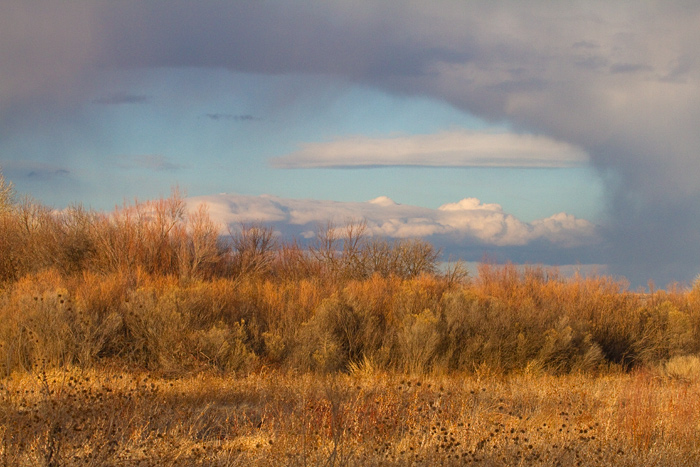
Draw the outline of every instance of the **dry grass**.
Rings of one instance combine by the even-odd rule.
[[[410,377],[369,371],[323,377],[276,372],[251,374],[242,378],[198,374],[171,380],[137,372],[68,370],[41,372],[6,379],[0,388],[0,415],[2,422],[0,461],[5,465],[287,465],[291,466],[518,465],[697,465],[700,459],[698,418],[700,414],[700,385],[659,378],[648,372],[593,377],[578,375],[558,376],[518,374],[505,377],[493,374]]]

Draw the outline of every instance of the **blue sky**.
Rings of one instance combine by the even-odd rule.
[[[372,220],[378,234],[392,235],[388,225],[431,226],[431,238],[448,251],[461,252],[471,261],[485,252],[506,259],[553,264],[600,264],[604,270],[629,277],[633,284],[692,280],[700,270],[700,155],[700,97],[699,8],[684,2],[593,2],[497,2],[329,1],[231,2],[149,1],[43,2],[11,0],[0,5],[0,169],[19,191],[57,209],[75,203],[106,211],[128,200],[167,196],[176,183],[194,199],[218,205],[218,213],[231,221],[256,217],[255,207],[272,201],[283,212],[308,209],[331,215],[333,210]],[[274,219],[281,234],[305,231],[291,214]],[[383,196],[413,210],[379,209],[368,201]],[[444,214],[459,205],[460,222]],[[486,211],[497,224],[478,222]]]
[[[268,194],[293,198],[316,198],[340,201],[364,201],[385,195],[403,203],[434,208],[470,196],[503,205],[523,219],[531,220],[564,211],[593,220],[599,215],[601,185],[595,173],[583,163],[574,167],[525,169],[509,167],[407,167],[290,169],[276,167],[271,161],[297,151],[302,144],[334,141],[346,137],[393,138],[468,130],[483,132],[510,132],[506,122],[489,123],[442,101],[422,96],[399,96],[368,87],[315,76],[295,75],[272,76],[243,74],[221,69],[162,69],[126,72],[108,76],[81,107],[78,121],[60,123],[47,134],[28,132],[17,137],[17,151],[28,155],[20,160],[4,161],[5,170],[21,192],[29,193],[48,205],[60,208],[77,201],[98,209],[110,209],[127,199],[164,196],[176,182],[192,196],[231,191],[244,194]],[[314,92],[304,89],[309,81],[315,81]]]

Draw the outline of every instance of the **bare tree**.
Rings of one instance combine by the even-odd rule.
[[[186,228],[179,232],[181,236],[178,248],[179,275],[184,278],[198,278],[205,273],[205,266],[214,264],[220,260],[222,251],[219,245],[219,229],[209,216],[206,204],[201,204],[196,210],[188,215]]]
[[[276,241],[274,232],[272,228],[263,226],[259,224],[243,224],[238,232],[233,232],[229,229],[234,257],[234,264],[237,270],[238,274],[258,274],[269,272],[273,257],[273,252],[276,246]]]
[[[0,214],[9,211],[14,201],[15,192],[13,183],[6,181],[1,170],[0,171]]]

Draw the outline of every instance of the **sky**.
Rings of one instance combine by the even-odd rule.
[[[115,0],[77,1],[4,0],[0,5],[0,169],[20,192],[59,210],[73,203],[108,211],[128,200],[167,197],[175,184],[187,192],[191,206],[206,201],[213,217],[224,223],[270,222],[281,235],[310,236],[315,224],[366,219],[371,234],[395,238],[419,236],[437,244],[448,255],[475,262],[487,255],[496,260],[599,268],[639,286],[652,279],[661,287],[673,281],[690,284],[700,272],[700,27],[700,4],[692,1],[411,1],[303,0],[253,1]]]

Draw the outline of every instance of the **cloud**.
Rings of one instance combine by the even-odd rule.
[[[74,100],[85,98],[84,92],[88,87],[81,77],[85,68],[96,56],[99,40],[95,34],[97,27],[97,4],[83,5],[54,2],[18,1],[4,1],[0,5],[0,43],[4,44],[0,49],[0,80],[3,84],[3,90],[0,94],[0,123],[11,112],[38,101],[49,102],[63,106],[71,106]]]
[[[462,131],[453,131],[429,135],[412,135],[383,138],[369,138],[360,136],[322,143],[305,143],[299,151],[271,160],[272,167],[281,168],[322,168],[400,166],[465,167],[570,167],[584,164],[588,160],[584,152],[567,144],[554,141],[545,137],[526,134]]]
[[[472,260],[480,260],[485,252],[522,256],[522,252],[534,245],[537,250],[547,249],[547,254],[530,256],[527,261],[542,262],[546,260],[551,264],[566,264],[580,260],[591,261],[600,244],[599,228],[590,222],[564,213],[527,223],[505,212],[499,204],[485,204],[474,198],[467,198],[455,203],[448,203],[436,209],[399,204],[384,196],[365,202],[342,202],[311,200],[286,199],[268,195],[250,196],[229,194],[188,198],[187,203],[192,209],[206,202],[212,218],[221,225],[236,229],[238,225],[259,222],[272,226],[284,235],[311,238],[318,226],[331,222],[339,226],[349,222],[365,220],[369,235],[392,238],[425,238],[448,252],[453,252]]]
[[[594,42],[583,40],[576,42],[572,45],[573,48],[590,49],[598,49],[599,45]]]
[[[27,173],[26,178],[34,180],[45,181],[59,177],[65,177],[70,175],[70,171],[66,169],[59,169],[44,167],[36,168]]]
[[[142,95],[130,94],[121,92],[104,96],[97,98],[92,101],[94,104],[107,105],[137,104],[147,103],[150,97],[146,95]]]
[[[624,73],[653,72],[653,67],[644,64],[628,63],[619,63],[611,66],[610,69],[611,73],[615,74]]]
[[[240,115],[224,113],[207,113],[206,116],[208,118],[215,121],[224,120],[240,121],[247,122],[259,120],[260,119],[249,114],[242,114]]]
[[[169,171],[181,169],[183,166],[170,161],[165,156],[157,154],[148,154],[144,155],[121,155],[115,157],[115,163],[119,168],[126,169],[146,169],[156,171]]]
[[[67,179],[72,175],[70,170],[64,167],[55,164],[24,161],[15,161],[9,160],[0,164],[0,169],[6,176],[15,180],[23,180],[35,182],[43,182]]]

